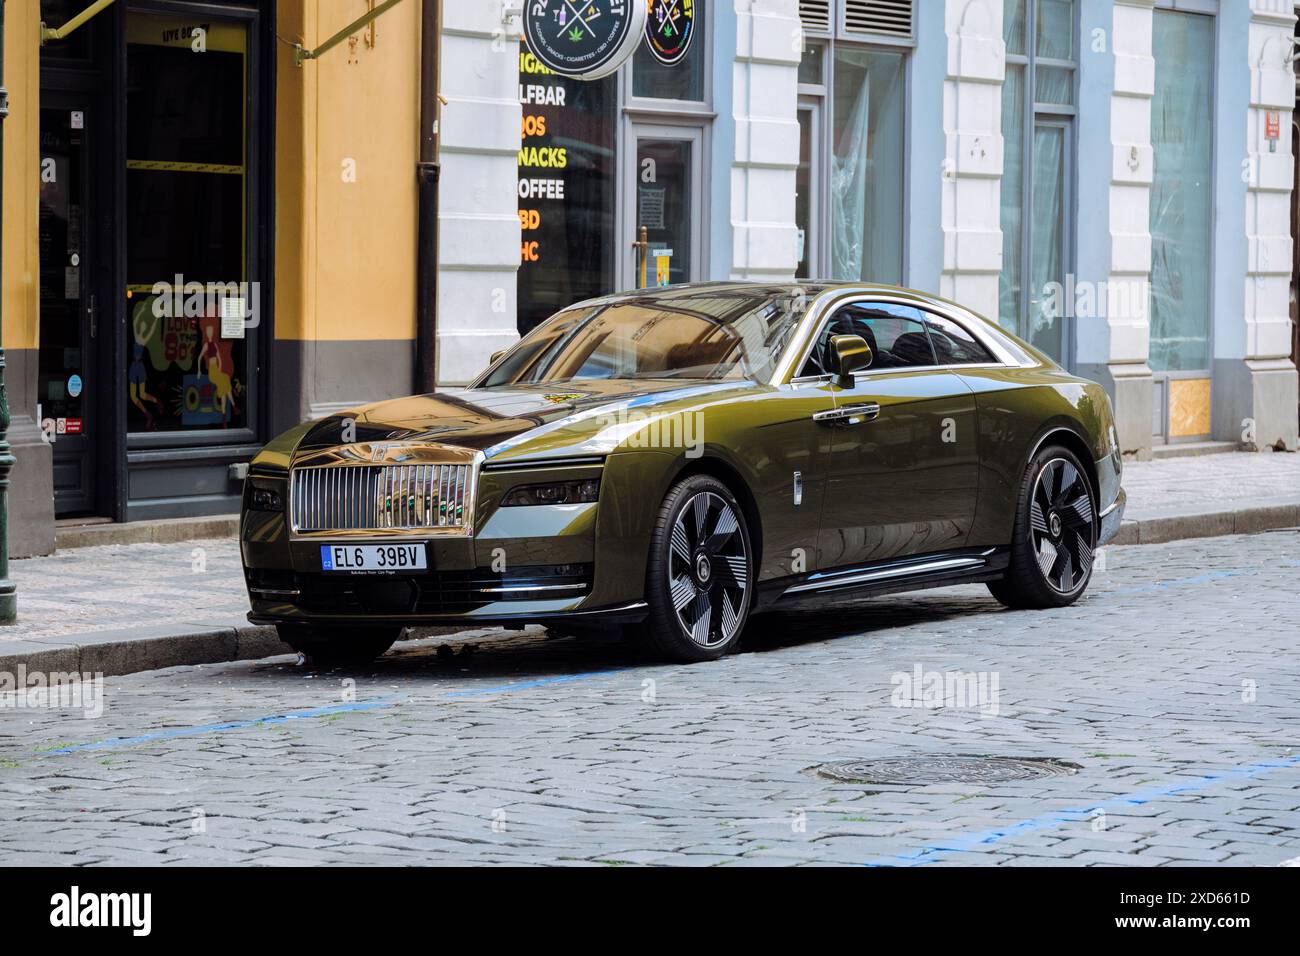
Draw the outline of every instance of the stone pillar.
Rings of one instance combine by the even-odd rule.
[[[522,113],[518,95],[519,59],[519,21],[505,19],[505,5],[499,0],[444,2],[440,69],[442,92],[448,102],[442,109],[437,341],[438,383],[462,385],[487,366],[490,355],[518,340],[516,309],[521,238],[517,192]]]
[[[38,253],[39,159],[39,13],[37,4],[6,4],[4,39],[4,84],[9,92],[9,117],[4,120],[3,233],[3,331],[7,365],[5,376],[11,420],[7,438],[16,462],[9,476],[8,505],[9,556],[16,558],[53,553],[55,541],[55,518],[53,494],[52,446],[42,439],[36,418],[38,369],[39,271]]]
[[[1295,102],[1295,78],[1290,57],[1296,19],[1290,0],[1250,0],[1248,58],[1250,73],[1249,102],[1244,124],[1246,157],[1245,222],[1247,257],[1241,322],[1231,313],[1216,317],[1215,340],[1213,427],[1216,439],[1238,441],[1251,450],[1297,448],[1297,372],[1290,359],[1289,289],[1293,260],[1293,240],[1290,234],[1290,202],[1294,176],[1291,137],[1292,112]],[[1222,110],[1221,135],[1232,136],[1242,131],[1237,112]],[[1277,138],[1269,142],[1269,115],[1276,121]]]
[[[798,67],[801,49],[797,0],[735,0],[737,40],[733,69],[733,116],[735,127],[735,154],[731,169],[732,278],[785,282],[793,280],[796,264],[795,182],[799,158],[798,95]]]
[[[1003,139],[1001,131],[1001,99],[1005,68],[1005,45],[1002,34],[1003,0],[947,0],[945,19],[947,39],[947,66],[944,87],[943,127],[946,141],[943,181],[942,218],[944,238],[943,269],[940,279],[941,294],[993,320],[997,320],[1002,251],[1000,181],[1003,170]]]
[[[1149,292],[1151,268],[1150,197],[1154,166],[1151,138],[1151,114],[1155,65],[1152,53],[1153,0],[1115,0],[1111,36],[1114,59],[1114,82],[1110,105],[1111,168],[1109,198],[1110,257],[1106,293],[1106,362],[1080,369],[1081,373],[1102,382],[1112,399],[1121,449],[1127,455],[1143,459],[1151,456],[1153,428],[1153,380],[1149,365]]]

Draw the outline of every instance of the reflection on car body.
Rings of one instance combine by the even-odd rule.
[[[1087,586],[1095,550],[1117,532],[1122,512],[1121,465],[1109,400],[1099,385],[1069,374],[1039,352],[961,306],[909,290],[866,285],[707,283],[625,293],[578,304],[544,322],[494,361],[470,387],[374,403],[296,427],[270,443],[251,465],[240,525],[253,622],[276,624],[287,642],[321,661],[365,658],[381,652],[409,625],[453,623],[631,627],[664,656],[684,660],[714,659],[736,646],[749,615],[780,607],[963,582],[983,582],[1009,607],[1056,607],[1077,600]],[[355,569],[324,566],[336,546],[416,545],[422,566]]]

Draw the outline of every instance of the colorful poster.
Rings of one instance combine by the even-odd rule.
[[[695,31],[695,0],[648,0],[649,7],[646,28],[646,46],[657,61],[669,66],[676,65],[684,59],[690,47]]]

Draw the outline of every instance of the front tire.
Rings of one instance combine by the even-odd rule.
[[[367,664],[385,653],[400,636],[403,629],[399,627],[352,628],[293,624],[278,624],[277,628],[281,641],[305,656],[313,667],[324,669]]]
[[[754,554],[743,511],[728,487],[709,475],[695,475],[676,484],[664,499],[651,538],[646,585],[649,616],[640,629],[646,644],[660,655],[682,663],[716,660],[737,647],[751,606]]]
[[[1025,471],[1018,500],[1009,567],[1004,579],[987,584],[992,595],[1008,608],[1037,609],[1070,606],[1084,593],[1090,580],[1098,533],[1094,492],[1083,464],[1071,451],[1061,446],[1049,446],[1036,454]]]

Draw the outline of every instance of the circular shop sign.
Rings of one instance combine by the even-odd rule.
[[[694,35],[696,0],[649,0],[646,30],[646,45],[656,60],[663,64],[671,66],[678,64],[685,58]]]
[[[524,32],[528,48],[545,67],[560,75],[587,80],[597,79],[613,73],[632,55],[644,35],[647,13],[646,0],[526,0],[524,15]]]

